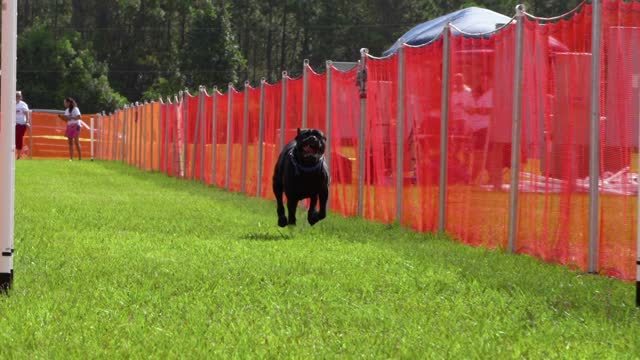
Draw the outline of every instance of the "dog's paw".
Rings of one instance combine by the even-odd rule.
[[[321,219],[318,212],[314,211],[308,213],[308,217],[307,217],[309,224],[313,226],[315,224],[319,221],[321,220]]]
[[[287,226],[288,222],[287,218],[284,216],[278,218],[278,225],[279,227],[283,227]]]

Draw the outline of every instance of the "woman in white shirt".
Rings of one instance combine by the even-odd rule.
[[[21,91],[16,91],[16,106],[15,129],[15,144],[17,152],[17,159],[20,159],[23,155],[23,138],[27,128],[30,124],[29,119],[30,111],[27,104],[22,100],[22,96]]]
[[[65,113],[63,115],[59,115],[59,117],[67,122],[67,125],[65,135],[68,139],[70,161],[74,160],[73,159],[73,145],[75,144],[78,154],[78,160],[81,160],[81,151],[79,143],[80,124],[81,114],[75,100],[72,98],[64,98]]]

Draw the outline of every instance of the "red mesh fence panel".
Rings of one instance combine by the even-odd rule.
[[[442,39],[425,46],[417,48],[405,47],[405,70],[404,131],[405,135],[404,152],[404,167],[405,177],[410,180],[404,182],[403,193],[403,216],[402,223],[420,231],[437,231],[440,164],[440,135],[441,113],[442,83]],[[454,169],[449,168],[449,176],[457,176]],[[456,109],[460,109],[459,104],[455,103]]]
[[[230,162],[230,190],[233,191],[239,192],[241,188],[241,176],[243,152],[242,146],[243,142],[244,118],[244,110],[245,96],[244,92],[239,92],[234,89],[232,92],[233,96],[232,102],[231,135],[231,145],[230,149],[231,153]]]
[[[326,133],[326,74],[319,74],[313,71],[313,70],[309,65],[308,70],[308,90],[307,127],[318,129]]]
[[[66,123],[58,118],[57,114],[34,112],[31,115],[32,126],[26,132],[23,139],[23,150],[25,154],[30,153],[32,157],[39,158],[69,158],[68,141],[65,135],[66,127]],[[90,154],[90,130],[83,127],[80,133],[79,137],[82,154],[87,159]],[[90,117],[98,118],[96,115],[82,115],[82,119],[86,124],[90,124]],[[74,156],[77,156],[76,152],[74,147]]]
[[[515,53],[513,46],[513,27],[509,27],[488,38],[470,38],[459,36],[451,36],[450,73],[451,87],[450,110],[449,114],[451,121],[448,133],[448,158],[446,230],[465,243],[490,247],[504,247],[507,241],[509,197],[503,184],[508,183],[508,168],[510,164],[510,127],[506,129],[500,128],[511,119],[509,103],[503,103],[501,98],[512,99],[513,57]],[[495,61],[498,56],[505,56],[499,61]]]
[[[601,75],[601,109],[603,128],[601,143],[601,175],[599,271],[608,275],[630,280],[636,278],[636,267],[634,261],[636,254],[637,233],[638,149],[638,125],[640,121],[640,2],[603,1],[602,37],[603,55],[602,59],[603,71]]]
[[[295,79],[287,78],[286,85],[286,103],[285,114],[286,118],[285,123],[285,139],[284,143],[285,145],[294,139],[297,134],[297,128],[302,127],[302,107],[303,85],[303,79],[301,77]]]
[[[358,177],[358,138],[360,118],[360,105],[359,90],[356,84],[357,68],[347,72],[340,71],[332,66],[331,83],[331,112],[332,130],[330,136],[330,142],[331,160],[330,164],[331,180],[329,203],[330,209],[345,216],[353,216],[357,215]]]
[[[192,96],[186,92],[185,100],[186,112],[187,117],[184,122],[186,124],[185,133],[186,134],[185,141],[186,150],[185,155],[185,170],[187,178],[200,179],[199,169],[201,160],[199,151],[197,151],[196,146],[201,140],[200,136],[201,124],[198,124],[199,120],[199,106],[200,100],[198,95]]]
[[[168,151],[167,166],[168,170],[167,174],[174,177],[178,177],[180,173],[179,146],[178,136],[179,116],[180,111],[179,108],[179,104],[176,102],[168,104],[169,136]]]
[[[272,188],[272,180],[273,172],[278,156],[279,131],[282,107],[281,105],[282,95],[282,82],[273,85],[266,83],[264,85],[265,98],[264,105],[264,129],[262,170],[262,188],[260,192],[262,198],[274,199]]]
[[[213,121],[213,96],[208,94],[205,92],[203,105],[204,109],[203,116],[203,130],[205,135],[203,144],[204,150],[204,155],[203,159],[204,163],[204,172],[203,176],[206,184],[212,184],[212,143]]]
[[[245,192],[249,195],[253,196],[257,196],[257,186],[258,166],[262,166],[262,162],[258,161],[258,143],[259,131],[260,109],[260,88],[249,87],[244,90],[249,92],[248,102],[248,127],[247,131],[246,176]]]
[[[366,146],[366,152],[364,204],[364,214],[365,218],[388,223],[395,221],[395,178],[397,130],[397,79],[398,67],[397,54],[387,59],[368,58],[366,63],[367,69],[367,81],[366,134],[365,138]]]
[[[168,115],[169,113],[167,104],[161,102],[160,109],[160,113],[161,131],[160,136],[161,142],[159,159],[160,161],[160,171],[164,173],[168,173],[167,158],[168,160],[168,147],[169,135],[168,131],[169,127]]]
[[[217,93],[216,126],[216,155],[215,164],[216,168],[215,175],[216,176],[215,183],[218,187],[225,187],[226,175],[226,156],[228,148],[227,134],[228,114],[228,100],[230,95],[229,93],[223,94]]]

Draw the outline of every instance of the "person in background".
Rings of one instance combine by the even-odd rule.
[[[23,149],[23,140],[26,130],[30,125],[30,111],[28,106],[22,99],[22,95],[21,91],[16,91],[16,106],[15,129],[15,142],[17,157],[18,160],[24,156]]]
[[[78,160],[81,160],[81,151],[79,143],[80,125],[81,114],[76,102],[73,98],[64,98],[65,113],[58,116],[63,120],[67,121],[67,125],[65,135],[68,139],[70,161],[74,160],[73,159],[73,145],[75,144],[78,154]]]
[[[486,150],[488,129],[492,113],[493,103],[493,90],[489,83],[488,75],[482,75],[480,80],[473,89],[473,93],[474,103],[468,111],[469,115],[466,130],[470,133],[474,156],[472,171],[472,180],[477,181],[478,177],[485,168],[487,152]]]

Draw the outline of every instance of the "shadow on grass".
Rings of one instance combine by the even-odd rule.
[[[276,234],[264,232],[251,232],[241,236],[240,239],[246,240],[259,241],[273,241],[290,240],[294,238],[292,234],[286,234],[279,232]]]

